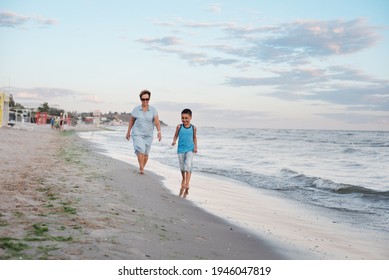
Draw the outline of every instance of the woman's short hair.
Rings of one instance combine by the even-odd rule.
[[[151,92],[148,90],[142,90],[139,95],[140,99],[142,96],[142,95],[147,94],[149,97],[150,99],[151,95]]]

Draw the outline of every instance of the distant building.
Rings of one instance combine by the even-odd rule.
[[[36,122],[36,115],[34,118],[34,114],[32,109],[23,108],[19,108],[11,107],[9,110],[10,120],[14,120],[16,122]]]
[[[93,115],[93,124],[96,125],[100,125],[101,122],[101,118],[102,114],[100,110],[94,110]]]
[[[9,125],[8,124],[9,116],[9,98],[8,94],[1,92],[0,93],[0,127]]]

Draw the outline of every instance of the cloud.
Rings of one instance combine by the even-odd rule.
[[[167,36],[169,37],[153,38],[143,38],[138,40],[138,41],[152,46],[153,45],[171,46],[178,45],[182,44],[181,38],[173,36]]]
[[[22,98],[31,96],[35,96],[40,98],[55,97],[74,96],[80,94],[77,92],[72,90],[66,89],[54,88],[40,87],[36,87],[34,88],[25,89],[23,88],[12,88],[12,92],[13,92],[15,96]]]
[[[14,27],[22,25],[31,20],[30,19],[30,18],[26,16],[19,15],[15,13],[8,11],[4,11],[0,12],[0,27]]]
[[[235,25],[233,24],[235,23],[221,22],[217,22],[199,21],[183,21],[181,24],[182,27],[197,28],[227,28]]]
[[[24,106],[31,108],[36,108],[41,105],[47,101],[50,107],[66,107],[74,111],[75,106],[81,105],[79,101],[81,97],[85,95],[85,94],[69,89],[54,88],[44,87],[24,88],[8,87],[4,87],[0,89],[0,90],[8,93],[12,95],[16,103],[20,103]]]
[[[77,107],[88,106],[91,104],[100,104],[105,103],[97,96],[92,94],[88,94],[73,90],[69,89],[56,88],[42,87],[37,87],[33,88],[0,88],[0,91],[11,93],[13,95],[15,102],[23,104],[25,106],[32,107],[36,107],[44,102],[48,102],[50,106],[59,106],[67,108],[74,111]],[[56,104],[62,104],[60,105],[54,105]]]
[[[301,100],[322,101],[333,104],[348,105],[348,110],[374,110],[389,111],[389,80],[382,80],[366,75],[360,71],[352,68],[341,66],[334,66],[326,68],[302,68],[285,71],[280,71],[272,70],[272,77],[227,77],[226,83],[235,87],[245,87],[249,86],[264,87],[270,87],[273,89],[270,95],[277,98],[285,100]]]
[[[172,22],[160,21],[156,20],[155,22],[154,20],[154,24],[159,26],[170,27],[175,27],[176,25],[176,23]]]
[[[98,104],[103,103],[103,101],[95,95],[87,95],[89,96],[85,96],[82,100],[82,101]]]
[[[32,19],[37,22],[40,25],[53,25],[57,24],[58,21],[56,19],[52,19],[44,18],[40,16],[38,16]]]
[[[177,121],[179,121],[180,115],[179,115],[183,108],[190,108],[193,113],[194,122],[196,125],[213,126],[225,125],[227,119],[230,126],[239,127],[253,127],[267,121],[272,117],[266,112],[243,110],[238,110],[216,107],[203,103],[191,103],[163,102],[159,102],[155,104],[159,112],[164,112],[160,115],[164,115],[165,117],[173,112],[177,115]]]
[[[348,110],[367,110],[384,111],[389,112],[389,87],[387,84],[386,86],[366,87],[345,86],[323,92],[316,92],[311,96],[306,97],[306,99],[320,100],[325,102],[344,105],[349,105]]]
[[[219,4],[212,4],[208,6],[206,10],[211,12],[211,13],[219,15],[220,13],[221,15],[221,5]]]
[[[227,50],[227,54],[233,54],[243,58],[248,58],[271,63],[286,63],[290,65],[300,65],[309,63],[314,58],[325,58],[330,56],[350,54],[369,48],[377,44],[381,38],[378,32],[379,28],[368,25],[365,19],[359,18],[350,21],[338,20],[329,20],[325,21],[311,20],[303,20],[284,23],[272,26],[251,26],[227,25],[223,27],[224,32],[230,34],[230,38],[237,41],[246,43],[245,47],[233,50]]]
[[[23,99],[21,100],[25,99],[29,100],[36,99],[40,99],[40,97],[37,93],[27,92],[17,92],[14,97],[14,98],[19,99]]]
[[[378,42],[380,38],[377,33],[377,27],[368,26],[365,19],[361,18],[349,21],[340,20],[322,21],[311,20],[309,21],[297,21],[281,25],[278,30],[274,31],[270,38],[263,40],[259,40],[260,45],[270,46],[281,49],[289,56],[298,53],[303,52],[307,55],[312,56],[324,56],[354,53],[372,46]]]
[[[208,56],[205,52],[195,51],[187,51],[182,48],[178,49],[176,48],[172,48],[164,46],[158,46],[159,44],[158,40],[149,39],[149,43],[148,48],[154,50],[161,52],[170,54],[174,54],[186,61],[190,64],[195,66],[199,66],[211,65],[215,66],[224,65],[229,65],[239,63],[240,61],[236,59],[232,59],[213,56]]]
[[[11,11],[1,11],[0,14],[0,27],[9,27],[11,28],[20,27],[30,23],[36,24],[40,26],[47,26],[54,25],[58,22],[56,21],[58,20],[45,18],[41,16],[29,16],[21,15]]]
[[[352,54],[372,47],[380,41],[379,27],[369,25],[365,19],[358,18],[348,21],[339,19],[333,20],[301,20],[282,23],[274,25],[243,25],[233,22],[195,21],[178,20],[174,25],[175,28],[188,29],[202,29],[206,31],[197,33],[195,37],[198,42],[187,46],[191,51],[201,48],[208,52],[219,52],[218,57],[226,56],[230,59],[240,60],[246,64],[254,65],[260,62],[271,64],[283,64],[295,66],[309,64],[314,59],[321,59],[333,56]],[[170,40],[164,41],[163,37],[150,40],[142,39],[138,41],[145,43],[159,43],[167,46]],[[212,36],[214,42],[218,40],[219,44],[210,44],[209,36]],[[215,31],[219,32],[218,38],[211,34]],[[194,36],[188,40],[194,42]],[[184,41],[180,38],[179,42]]]
[[[190,52],[179,50],[175,51],[179,56],[193,65],[202,65],[200,66],[210,65],[216,66],[223,65],[229,65],[239,63],[239,61],[235,59],[231,59],[218,57],[213,57],[209,56],[205,53],[194,52]]]
[[[344,113],[325,113],[317,114],[315,115],[322,116],[332,119],[339,120],[343,121],[350,124],[358,124],[356,125],[364,124],[368,125],[375,124],[384,124],[382,125],[388,124],[389,126],[389,116],[380,115],[363,113],[346,112]]]
[[[270,77],[227,77],[225,83],[235,87],[254,86],[272,86],[279,89],[296,89],[301,90],[312,87],[312,85],[316,85],[320,83],[324,83],[330,79],[327,73],[326,69],[314,68],[296,68],[288,71],[284,70],[268,70],[268,72],[274,74]]]

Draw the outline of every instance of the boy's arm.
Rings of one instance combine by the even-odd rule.
[[[194,143],[194,153],[197,153],[197,129],[198,128],[194,127],[193,139]]]
[[[172,146],[175,146],[176,142],[178,138],[179,126],[180,128],[179,124],[176,128],[176,129],[173,139]]]

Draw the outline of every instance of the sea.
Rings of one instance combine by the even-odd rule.
[[[351,226],[365,228],[389,237],[389,131],[300,130],[288,129],[275,129],[198,127],[198,151],[194,159],[192,181],[198,176],[205,176],[211,179],[216,177],[225,182],[233,180],[235,188],[250,188],[255,191],[265,191],[282,199],[303,207],[308,206],[321,214]],[[113,126],[103,130],[84,132],[79,132],[79,136],[92,142],[104,151],[105,155],[137,165],[131,142],[124,139],[128,127],[120,126]],[[155,137],[150,154],[150,161],[154,161],[168,170],[175,170],[178,182],[180,178],[176,148],[171,146],[175,127],[163,127],[163,140],[159,143]],[[206,204],[199,206],[207,208]]]

